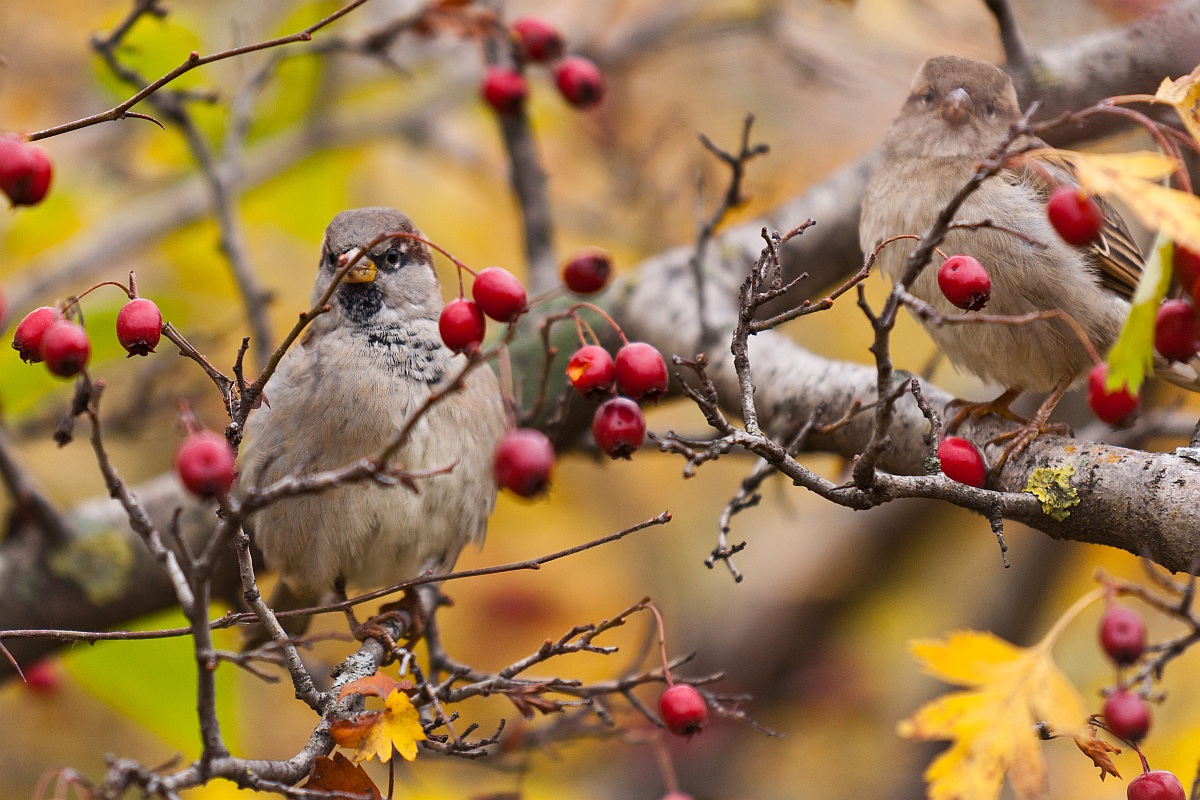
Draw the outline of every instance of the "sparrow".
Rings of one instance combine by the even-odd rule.
[[[1103,219],[1100,239],[1088,247],[1075,247],[1058,236],[1047,218],[1046,201],[1056,185],[1076,183],[1065,168],[1023,160],[987,180],[962,204],[956,219],[965,222],[989,221],[1022,234],[991,228],[949,231],[941,248],[946,254],[968,254],[981,261],[993,281],[987,314],[1015,316],[1061,308],[1077,322],[1102,357],[1111,348],[1130,310],[1130,301],[1141,274],[1143,259],[1118,212],[1101,200]],[[891,236],[924,233],[956,192],[966,184],[983,160],[992,154],[1022,115],[1013,83],[1002,70],[992,65],[952,55],[928,59],[916,73],[908,98],[883,139],[883,161],[868,183],[862,202],[859,243],[867,254]],[[970,405],[954,420],[955,426],[969,416],[997,413],[1027,423],[1004,453],[1002,461],[1037,437],[1061,396],[1094,366],[1086,348],[1066,322],[1051,319],[1018,325],[993,324],[941,325],[921,320],[930,336],[955,367],[1006,390],[994,402]],[[938,289],[935,263],[923,270],[908,291],[946,316],[962,314]],[[876,260],[883,273],[893,280],[900,278],[916,242],[904,239],[885,246]],[[1007,407],[1025,391],[1050,393],[1031,422],[1014,416]],[[1043,146],[1035,137],[1023,135],[1014,145],[1015,150]]]
[[[423,403],[462,370],[467,360],[442,344],[437,320],[444,305],[429,248],[420,241],[397,237],[372,246],[332,293],[327,312],[317,316],[281,361],[267,388],[269,400],[247,418],[238,480],[243,487],[268,485],[280,478],[334,469],[380,453]],[[259,510],[247,521],[268,567],[280,578],[270,604],[276,610],[309,607],[350,586],[366,589],[395,584],[427,572],[449,572],[466,543],[482,543],[497,491],[491,456],[506,427],[506,413],[495,374],[484,365],[471,371],[461,389],[446,396],[422,416],[391,462],[410,471],[449,471],[416,480],[416,488],[382,486],[373,482],[348,483],[324,492],[289,497]],[[312,297],[314,304],[324,293],[341,266],[383,233],[420,234],[408,217],[391,208],[375,207],[339,212],[326,228]],[[284,627],[294,636],[307,628],[307,617]]]

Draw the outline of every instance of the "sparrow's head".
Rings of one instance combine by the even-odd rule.
[[[1010,79],[1002,70],[990,64],[955,56],[938,56],[925,62],[915,76],[909,96],[887,135],[884,145],[893,151],[930,157],[947,156],[972,156],[981,158],[998,145],[1020,115],[1016,92]]]
[[[397,313],[405,318],[436,318],[443,304],[429,249],[425,244],[410,238],[396,238],[375,242],[380,235],[400,233],[420,234],[408,217],[399,211],[383,206],[344,211],[336,215],[326,229],[320,264],[313,294],[314,303],[320,297],[348,258],[353,258],[361,250],[363,254],[335,291],[331,300],[332,311],[351,322],[361,324],[391,322],[383,316]]]

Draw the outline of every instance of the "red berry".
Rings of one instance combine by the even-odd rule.
[[[1061,186],[1052,193],[1047,204],[1047,212],[1050,222],[1061,237],[1070,244],[1077,246],[1083,246],[1093,243],[1100,235],[1103,219],[1103,213],[1094,199],[1075,186]]]
[[[1120,425],[1127,421],[1138,408],[1139,398],[1129,393],[1125,384],[1118,389],[1110,392],[1106,387],[1107,365],[1102,363],[1095,366],[1089,374],[1088,391],[1088,403],[1093,412],[1099,419],[1112,425]]]
[[[603,396],[611,392],[615,376],[615,369],[613,359],[605,349],[596,345],[588,345],[582,347],[573,354],[566,368],[566,373],[571,384],[583,396]]]
[[[615,397],[604,402],[597,408],[593,419],[592,432],[597,445],[602,451],[614,459],[621,458],[630,459],[632,453],[641,446],[645,438],[645,420],[641,409],[636,402],[624,397]]]
[[[1147,632],[1145,623],[1140,615],[1127,607],[1111,603],[1101,618],[1099,630],[1099,639],[1103,650],[1116,664],[1124,666],[1136,662],[1143,654],[1147,641]]]
[[[40,147],[26,141],[18,135],[10,134],[0,138],[0,188],[9,198],[13,205],[34,205],[40,202],[48,192],[53,170],[48,154]]]
[[[489,267],[476,274],[472,289],[472,294],[475,301],[486,315],[501,322],[513,322],[526,308],[527,297],[525,287],[511,272],[499,267]]]
[[[623,394],[637,401],[655,400],[666,392],[669,384],[669,378],[665,361],[659,352],[652,345],[642,342],[632,342],[624,345],[617,353],[615,361],[616,378]]]
[[[1165,301],[1158,309],[1155,321],[1155,350],[1169,361],[1189,361],[1200,349],[1200,322],[1191,303],[1181,299]]]
[[[1189,296],[1196,297],[1197,282],[1200,278],[1200,254],[1186,247],[1176,244],[1174,248],[1173,261],[1173,273],[1177,282]]]
[[[54,307],[39,307],[26,315],[18,325],[14,333],[12,347],[17,350],[21,358],[28,363],[36,363],[42,360],[40,351],[43,338],[47,330],[55,323],[62,320],[62,314]]]
[[[549,22],[538,17],[529,16],[521,18],[513,22],[511,27],[516,37],[522,53],[527,60],[537,62],[545,62],[552,61],[561,57],[565,49],[564,39],[560,31]]]
[[[25,687],[33,693],[42,694],[51,694],[56,692],[61,688],[62,680],[62,674],[54,661],[48,658],[44,658],[23,669]]]
[[[235,454],[223,435],[210,431],[198,431],[188,435],[177,450],[174,463],[175,469],[182,484],[193,494],[203,497],[222,495],[229,491],[235,478]]]
[[[498,67],[490,67],[487,71],[482,86],[482,93],[485,100],[494,110],[501,114],[512,115],[520,112],[528,92],[526,81],[520,73],[510,69]]]
[[[947,477],[958,482],[979,488],[984,486],[986,479],[986,464],[982,453],[973,443],[963,438],[950,436],[943,439],[939,445],[937,452],[942,471]]]
[[[547,436],[540,431],[532,429],[516,429],[507,433],[495,449],[493,462],[495,477],[499,485],[524,498],[530,498],[543,494],[549,487],[550,475],[556,459],[555,450]]]
[[[690,738],[702,729],[707,719],[708,713],[707,706],[702,696],[693,686],[686,684],[676,684],[669,687],[659,696],[659,712],[665,726],[673,733]]]
[[[1103,713],[1107,727],[1116,735],[1131,742],[1137,742],[1144,738],[1150,726],[1151,718],[1149,708],[1143,697],[1120,690],[1109,695],[1104,704]]]
[[[562,278],[564,283],[571,292],[585,295],[597,292],[604,288],[612,274],[612,262],[610,256],[604,250],[590,249],[577,254],[562,267]]]
[[[118,313],[116,321],[116,330],[119,343],[128,351],[129,357],[136,355],[144,356],[153,351],[160,340],[163,321],[161,313],[153,301],[141,297],[130,301],[123,306]]]
[[[563,96],[571,105],[581,109],[586,109],[598,105],[603,99],[605,92],[605,81],[598,67],[588,59],[576,55],[561,60],[553,70],[557,86]]]
[[[475,302],[459,297],[447,303],[440,314],[438,323],[440,336],[447,347],[457,353],[471,352],[479,348],[485,335],[486,325],[483,313]]]
[[[955,255],[945,261],[939,270],[937,275],[939,287],[948,300],[956,307],[971,311],[981,310],[990,298],[991,282],[989,274],[978,260],[968,255]]]
[[[90,355],[90,344],[86,331],[78,324],[65,320],[59,320],[49,327],[42,337],[40,351],[41,358],[46,364],[51,373],[61,377],[71,377],[77,374],[87,365]]]
[[[1173,773],[1161,770],[1152,770],[1136,776],[1129,784],[1127,790],[1127,800],[1188,800],[1181,782]]]

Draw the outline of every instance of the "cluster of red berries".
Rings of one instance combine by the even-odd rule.
[[[486,331],[485,315],[499,322],[512,323],[527,309],[527,295],[524,285],[511,272],[499,267],[489,267],[476,274],[472,287],[472,301],[460,296],[446,304],[439,318],[439,331],[445,345],[456,353],[468,353],[477,350],[483,341]]]
[[[521,110],[528,94],[528,86],[521,69],[525,63],[552,63],[555,82],[564,99],[575,108],[586,109],[598,105],[605,95],[605,81],[599,69],[591,60],[578,56],[564,57],[566,46],[562,33],[546,20],[531,16],[516,20],[511,27],[511,34],[517,46],[517,68],[491,67],[486,72],[481,88],[484,100],[500,114],[516,114]]]
[[[80,325],[67,319],[57,307],[46,306],[35,309],[24,317],[15,330],[12,345],[27,363],[45,363],[50,372],[61,377],[72,377],[84,369],[90,357],[90,342],[86,330]],[[134,297],[117,313],[116,330],[118,340],[129,356],[146,355],[154,350],[161,337],[162,317],[156,305],[148,299]]]
[[[1118,670],[1134,665],[1146,651],[1147,631],[1143,618],[1134,611],[1114,602],[1111,598],[1099,624],[1099,642],[1102,649]],[[1118,679],[1118,685],[1108,693],[1103,709],[1105,725],[1115,735],[1136,745],[1147,735],[1151,721],[1150,710],[1143,696],[1122,686]],[[1127,791],[1128,800],[1186,800],[1181,782],[1173,773],[1161,770],[1147,770],[1130,781]]]
[[[987,468],[983,454],[975,444],[961,437],[949,436],[944,438],[938,446],[937,453],[942,472],[950,479],[978,488],[984,488]]]
[[[583,345],[571,356],[566,371],[568,380],[576,391],[588,398],[605,398],[594,414],[592,429],[597,446],[610,457],[628,459],[644,442],[646,429],[644,416],[639,403],[655,400],[666,392],[670,381],[664,357],[651,345],[643,342],[629,342],[621,347],[614,360],[604,348],[598,345]]]
[[[17,134],[8,134],[0,138],[0,188],[14,206],[39,204],[48,192],[53,174],[52,164],[46,151]]]

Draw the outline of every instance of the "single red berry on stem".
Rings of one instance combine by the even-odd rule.
[[[1150,727],[1151,717],[1149,708],[1143,697],[1119,689],[1108,696],[1104,704],[1103,713],[1106,725],[1114,734],[1131,742],[1138,742],[1145,737]]]
[[[645,420],[641,409],[636,402],[624,397],[615,397],[604,402],[597,408],[593,419],[592,432],[597,445],[602,451],[614,459],[623,458],[629,461],[632,453],[641,446],[645,438]]]
[[[990,299],[991,281],[987,271],[978,260],[971,256],[959,254],[947,259],[940,268],[937,275],[939,287],[948,300],[956,307],[971,311],[981,310]]]
[[[53,170],[49,155],[40,147],[28,142],[16,133],[0,137],[0,188],[9,198],[13,205],[34,205],[40,202],[48,192],[52,177]]]
[[[50,372],[60,377],[72,377],[77,374],[87,365],[90,355],[90,343],[85,329],[78,324],[65,320],[58,320],[47,329],[41,340],[40,355]]]
[[[611,392],[615,378],[615,369],[613,359],[604,348],[596,345],[588,345],[582,347],[573,354],[567,365],[566,373],[573,388],[582,395],[594,397],[607,395]]]
[[[1051,223],[1062,239],[1075,246],[1085,246],[1099,239],[1103,222],[1103,214],[1097,202],[1077,186],[1061,186],[1052,193],[1047,204],[1047,213]]]
[[[1189,301],[1180,299],[1164,301],[1156,313],[1154,343],[1156,351],[1169,361],[1188,361],[1200,351],[1200,322],[1197,318],[1195,309]]]
[[[201,497],[211,497],[225,494],[230,490],[236,476],[234,451],[223,436],[211,431],[198,431],[188,435],[177,450],[174,463],[176,472],[181,482],[188,491]]]
[[[479,348],[482,343],[486,329],[486,323],[483,313],[475,302],[459,297],[446,304],[439,317],[439,332],[445,345],[454,352],[461,353],[473,352]]]
[[[136,298],[125,304],[118,313],[116,321],[116,330],[119,343],[128,353],[128,358],[137,355],[144,356],[154,351],[160,340],[163,321],[161,313],[153,301],[143,298]]]
[[[605,287],[610,279],[613,271],[611,258],[607,252],[597,249],[588,249],[577,254],[564,264],[562,271],[563,282],[569,290],[577,294],[586,295],[596,293]]]
[[[549,22],[539,17],[527,16],[514,21],[511,26],[523,55],[528,61],[541,62],[552,61],[561,57],[565,49],[564,37],[559,30]]]
[[[665,361],[657,349],[645,342],[629,342],[618,350],[615,361],[615,374],[622,393],[637,401],[654,401],[668,390],[669,378]]]
[[[495,449],[493,462],[495,477],[499,485],[524,498],[532,498],[545,493],[549,486],[551,472],[556,460],[555,450],[547,436],[540,431],[532,429],[515,429],[507,433]]]
[[[503,322],[512,322],[526,309],[527,297],[525,288],[518,278],[510,272],[500,267],[489,267],[476,274],[472,288],[472,296],[479,307],[488,317]]]
[[[1089,374],[1088,389],[1088,403],[1094,414],[1103,421],[1111,425],[1119,425],[1129,420],[1138,408],[1139,397],[1129,393],[1126,384],[1113,391],[1106,389],[1107,365],[1102,363],[1095,366]]]
[[[1196,297],[1197,283],[1200,279],[1200,254],[1177,243],[1174,248],[1172,265],[1175,279],[1178,284],[1189,296]]]
[[[588,59],[577,56],[563,58],[556,66],[554,72],[557,87],[568,103],[577,108],[586,109],[596,106],[603,100],[606,88],[604,78],[598,67]]]
[[[1113,602],[1106,610],[1101,619],[1099,629],[1099,641],[1104,652],[1118,665],[1127,666],[1137,661],[1144,653],[1147,641],[1147,629],[1141,615],[1126,607]]]
[[[30,691],[37,694],[53,694],[60,689],[63,681],[61,672],[55,661],[49,658],[44,658],[22,669],[24,677],[24,686]]]
[[[1187,796],[1179,779],[1172,772],[1161,770],[1154,770],[1145,772],[1133,778],[1127,787],[1127,800],[1187,800]]]
[[[486,102],[499,114],[512,115],[519,113],[522,108],[528,92],[527,84],[523,76],[514,70],[498,67],[489,67],[486,72],[482,87],[482,94]]]
[[[659,712],[665,726],[673,733],[690,738],[701,730],[706,722],[708,714],[707,706],[702,696],[693,686],[686,684],[676,684],[669,687],[659,696]]]
[[[982,453],[975,444],[963,438],[950,436],[943,439],[939,445],[937,452],[942,472],[950,479],[981,489],[986,481],[986,464]]]
[[[36,363],[41,361],[41,344],[46,331],[54,324],[63,319],[61,312],[53,307],[40,307],[28,313],[18,325],[14,333],[12,347],[17,350],[21,358],[28,363]]]

